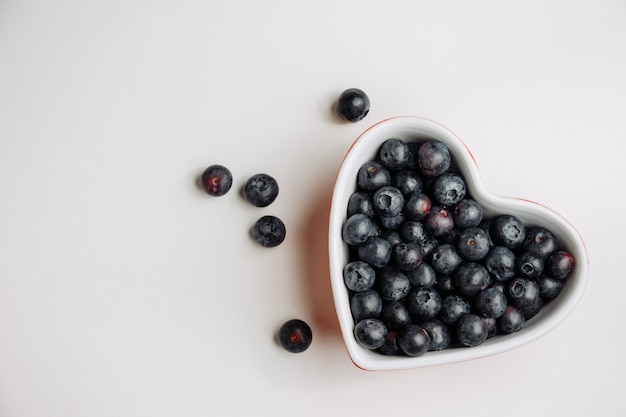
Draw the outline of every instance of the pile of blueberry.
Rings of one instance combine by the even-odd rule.
[[[558,295],[574,264],[573,254],[561,249],[554,234],[546,228],[526,225],[515,215],[502,215],[486,219],[482,206],[471,197],[463,177],[454,170],[452,158],[446,145],[438,141],[410,142],[391,137],[383,143],[375,157],[361,166],[356,177],[357,189],[349,199],[346,220],[342,228],[342,238],[349,248],[350,258],[343,271],[345,285],[349,291],[351,312],[355,323],[354,336],[361,346],[386,355],[416,356],[454,346],[477,346],[496,334],[509,334],[522,329],[527,321],[537,314],[544,304]]]

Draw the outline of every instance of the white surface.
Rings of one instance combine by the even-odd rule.
[[[372,126],[355,141],[341,164],[332,195],[329,219],[329,260],[331,284],[337,316],[348,353],[356,366],[365,370],[400,370],[453,363],[481,358],[514,349],[531,342],[551,331],[569,315],[577,305],[585,291],[588,279],[588,254],[584,241],[575,227],[566,219],[543,205],[526,200],[495,195],[485,189],[479,168],[466,144],[451,131],[439,123],[422,117],[402,116],[387,119]],[[401,139],[407,142],[437,140],[445,144],[449,150],[453,161],[452,168],[463,177],[472,198],[481,204],[486,218],[494,218],[498,215],[506,214],[516,216],[528,227],[544,227],[553,232],[562,248],[572,254],[576,261],[559,296],[545,305],[533,319],[526,322],[523,330],[513,334],[493,337],[478,346],[471,348],[453,348],[435,352],[429,352],[418,357],[394,356],[385,356],[360,346],[354,338],[354,321],[343,273],[344,268],[351,260],[345,243],[342,237],[342,227],[346,220],[346,210],[350,198],[357,189],[356,179],[361,167],[373,159],[385,141],[391,138]]]
[[[622,215],[625,141],[623,121],[626,108],[626,4],[622,0],[541,2],[321,1],[305,5],[281,0],[271,2],[146,1],[6,0],[0,3],[0,370],[0,417],[246,416],[259,414],[316,416],[443,415],[483,415],[496,408],[509,415],[623,416],[626,410],[621,377],[625,372],[622,293],[626,290],[621,246],[626,229]],[[550,334],[517,350],[469,362],[408,371],[362,372],[351,363],[341,339],[331,297],[326,250],[327,211],[334,176],[349,145],[368,126],[386,117],[407,114],[429,117],[450,127],[472,150],[489,191],[540,201],[566,216],[584,236],[591,259],[588,290],[574,312]],[[335,121],[329,109],[334,98],[346,87],[362,87],[372,98],[372,110],[366,119],[352,126]],[[276,345],[272,336],[283,321],[297,316],[310,322],[314,332],[313,346],[303,354],[291,355]],[[282,189],[274,205],[260,210],[245,203],[236,189],[257,172],[271,173]],[[248,237],[249,227],[263,214],[279,214],[288,226],[287,240],[278,248],[262,249]],[[213,162],[229,166],[235,176],[234,190],[218,200],[202,194],[195,182],[202,169]]]

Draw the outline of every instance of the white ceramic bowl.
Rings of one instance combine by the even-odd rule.
[[[332,198],[329,226],[329,248],[331,284],[337,314],[348,354],[355,365],[366,370],[392,370],[414,368],[450,363],[483,357],[510,350],[535,340],[548,332],[560,323],[573,309],[583,294],[586,285],[588,265],[588,257],[584,243],[576,229],[560,215],[545,206],[528,200],[492,195],[484,187],[475,161],[470,151],[456,135],[439,123],[420,117],[403,116],[384,120],[372,126],[357,138],[346,155],[338,174]],[[447,145],[451,153],[454,167],[465,179],[470,195],[483,205],[485,217],[492,217],[498,214],[509,214],[517,216],[528,226],[544,226],[555,234],[561,246],[575,256],[575,265],[560,294],[545,305],[537,315],[528,321],[523,329],[513,334],[495,336],[476,347],[454,347],[438,351],[429,352],[419,357],[404,357],[386,356],[361,347],[356,341],[353,335],[354,322],[350,310],[349,295],[343,279],[343,268],[348,262],[348,249],[341,236],[342,225],[346,219],[347,204],[350,196],[356,189],[357,172],[363,163],[374,159],[381,144],[388,138],[398,138],[409,141],[439,140]]]

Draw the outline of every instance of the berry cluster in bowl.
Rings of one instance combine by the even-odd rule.
[[[416,117],[397,117],[376,124],[359,137],[345,157],[337,178],[331,208],[329,242],[332,289],[343,336],[352,361],[363,369],[401,369],[453,362],[485,356],[511,349],[535,339],[556,326],[573,308],[582,294],[586,280],[587,255],[579,234],[564,218],[544,206],[524,200],[492,195],[485,190],[472,154],[453,133],[436,122]]]

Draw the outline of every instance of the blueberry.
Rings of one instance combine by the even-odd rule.
[[[524,316],[525,320],[526,321],[527,321],[539,313],[539,312],[543,306],[543,298],[541,297],[537,297],[535,301],[531,304],[520,308]]]
[[[405,220],[400,226],[400,234],[402,238],[406,241],[411,242],[421,242],[425,239],[427,235],[426,230],[422,222],[415,220]]]
[[[292,353],[299,353],[305,351],[311,345],[312,339],[312,331],[309,325],[304,321],[297,319],[291,319],[283,324],[280,328],[278,334],[278,340],[281,346],[286,350]]]
[[[405,272],[412,286],[419,288],[421,287],[426,288],[432,288],[437,280],[437,275],[434,269],[426,262],[422,262],[421,264],[411,271]]]
[[[534,227],[527,231],[525,239],[522,246],[523,250],[534,254],[543,259],[546,259],[558,250],[558,243],[557,239],[553,233],[545,228],[541,227]]]
[[[398,215],[394,216],[378,216],[377,218],[378,222],[383,229],[388,230],[395,230],[399,228],[403,223],[405,221],[405,217],[403,213],[399,213]]]
[[[543,258],[534,252],[530,252],[524,251],[516,258],[516,266],[518,273],[524,277],[529,278],[535,278],[539,276],[543,273],[544,269],[544,263]]]
[[[374,236],[367,239],[365,242],[358,246],[358,253],[359,259],[364,261],[376,268],[381,268],[387,265],[391,259],[392,249],[390,244],[384,239],[378,236]]]
[[[455,271],[463,261],[463,260],[457,252],[455,248],[452,244],[441,244],[434,248],[431,254],[431,265],[436,272],[447,275]]]
[[[385,324],[387,328],[397,330],[401,329],[408,324],[412,322],[412,319],[409,311],[405,303],[401,301],[385,301],[383,304],[379,319]]]
[[[424,225],[429,233],[436,237],[442,236],[453,230],[454,226],[453,214],[449,209],[443,206],[437,206],[432,208],[423,221]]]
[[[509,283],[507,289],[507,296],[509,303],[520,309],[534,304],[539,296],[539,288],[536,280],[519,277],[515,277]]]
[[[385,343],[388,331],[385,325],[378,319],[371,318],[358,321],[354,328],[354,333],[356,341],[362,346],[368,349],[378,349]]]
[[[499,318],[497,320],[498,329],[504,333],[512,333],[521,330],[525,324],[525,320],[523,312],[518,308],[512,305],[508,305],[503,315]]]
[[[457,239],[457,245],[458,253],[464,258],[471,261],[481,260],[489,253],[490,247],[490,240],[487,232],[478,227],[474,226],[465,229],[461,231]]]
[[[448,147],[440,141],[427,141],[420,146],[418,152],[418,164],[423,175],[427,177],[436,177],[444,173],[449,169],[451,162],[451,158]]]
[[[432,203],[429,197],[425,194],[421,192],[416,192],[409,195],[407,199],[405,199],[405,205],[403,210],[405,214],[408,219],[417,220],[421,220],[425,218],[430,212],[432,207]]]
[[[482,317],[497,318],[503,314],[508,304],[507,299],[503,292],[494,287],[490,287],[481,292],[476,296],[475,305],[475,309]]]
[[[399,170],[407,166],[409,159],[409,149],[406,143],[399,139],[394,138],[384,141],[379,150],[379,158],[384,166],[391,170]]]
[[[221,165],[212,165],[207,167],[202,174],[201,179],[202,186],[205,192],[212,196],[221,196],[227,193],[231,188],[233,180],[232,174],[229,169]]]
[[[396,187],[406,196],[415,193],[422,192],[423,182],[421,178],[414,170],[408,169],[402,169],[394,174],[392,180],[392,184]]]
[[[271,176],[267,174],[260,173],[249,178],[244,187],[244,197],[248,202],[257,207],[265,207],[274,202],[278,195],[279,189],[277,181]]]
[[[341,119],[353,123],[361,120],[366,117],[370,109],[370,100],[366,93],[357,88],[349,88],[341,93],[335,105],[335,110]]]
[[[459,295],[451,294],[444,297],[442,301],[442,307],[439,314],[439,318],[445,323],[449,325],[453,325],[457,323],[461,317],[471,312],[471,306],[467,300]]]
[[[403,242],[403,240],[400,235],[400,233],[396,230],[386,230],[381,233],[381,237],[383,237],[390,245],[392,249],[397,245]]]
[[[446,297],[446,296],[455,294],[456,290],[453,276],[445,274],[438,274],[435,282],[433,288],[439,293],[441,297]]]
[[[344,283],[349,290],[356,292],[361,292],[372,288],[374,284],[376,276],[374,269],[368,264],[362,261],[352,261],[345,266],[343,270]]]
[[[357,184],[363,191],[372,192],[381,187],[386,186],[391,184],[391,175],[389,170],[381,164],[372,160],[362,165],[359,169],[357,176]]]
[[[558,251],[551,255],[548,259],[547,269],[547,273],[551,276],[558,279],[564,279],[568,277],[574,264],[574,258],[572,254],[566,251]]]
[[[483,320],[487,327],[487,339],[488,339],[496,335],[497,335],[498,331],[497,323],[497,319],[488,317],[483,317]]]
[[[407,142],[407,146],[409,150],[409,157],[407,165],[407,168],[410,168],[412,170],[418,170],[419,168],[418,159],[419,149],[421,146],[421,142],[414,142],[410,141],[412,142]]]
[[[449,331],[448,326],[441,321],[436,319],[433,319],[420,324],[421,327],[428,333],[430,340],[429,349],[427,350],[433,351],[437,351],[442,350],[450,346],[451,340],[451,336]]]
[[[284,240],[286,236],[286,229],[284,223],[277,217],[269,215],[266,215],[257,220],[253,228],[252,233],[258,243],[265,247],[274,247],[280,245]]]
[[[377,318],[382,309],[382,299],[376,290],[366,290],[362,292],[354,293],[350,299],[350,307],[352,315],[355,321],[358,321],[369,318]]]
[[[392,217],[399,215],[404,207],[404,196],[400,190],[392,186],[382,186],[375,191],[372,197],[372,203],[375,212],[381,216]]]
[[[427,235],[421,242],[418,242],[418,244],[422,253],[424,258],[430,257],[432,253],[439,244],[438,239],[431,235]]]
[[[404,273],[393,268],[384,268],[377,278],[377,283],[378,291],[382,299],[392,301],[398,301],[404,299],[408,294],[411,287],[409,279]]]
[[[504,246],[510,249],[515,249],[523,244],[526,234],[526,230],[525,226],[521,220],[515,216],[511,215],[501,215],[493,220],[490,227],[490,234],[493,241],[496,245]]]
[[[438,292],[431,288],[417,288],[410,292],[407,298],[407,306],[414,319],[418,321],[426,321],[435,318],[439,313],[442,307],[442,301]]]
[[[483,262],[491,276],[499,281],[506,281],[514,277],[516,273],[516,256],[511,250],[503,246],[493,246],[485,257]]]
[[[479,226],[483,219],[483,207],[476,201],[469,198],[464,198],[455,205],[453,212],[454,222],[458,227],[465,228],[476,226]]]
[[[422,355],[427,352],[430,346],[430,337],[427,331],[418,325],[413,323],[404,327],[400,333],[398,339],[398,344],[403,352],[408,356],[417,357]]]
[[[374,212],[370,194],[362,191],[357,191],[352,194],[349,199],[348,204],[347,211],[347,215],[350,216],[354,214],[364,214],[369,217],[374,217]]]
[[[454,274],[455,284],[456,289],[462,294],[468,296],[473,296],[489,286],[491,280],[486,269],[482,264],[475,262],[467,262],[460,265],[456,270]]]
[[[436,178],[433,183],[431,192],[434,199],[439,203],[446,206],[453,206],[462,200],[465,196],[467,192],[465,182],[459,175],[452,173],[444,173]]]
[[[394,264],[402,271],[410,271],[415,269],[422,264],[422,254],[418,245],[413,242],[402,242],[393,247],[392,257]]]
[[[466,346],[477,346],[483,343],[487,339],[488,331],[488,327],[486,322],[482,318],[475,314],[469,313],[460,318],[457,324],[456,331],[457,329],[457,337],[462,344]]]
[[[366,241],[371,236],[375,235],[376,229],[371,219],[364,214],[357,213],[349,217],[344,223],[342,227],[342,240],[349,245],[359,245]]]

